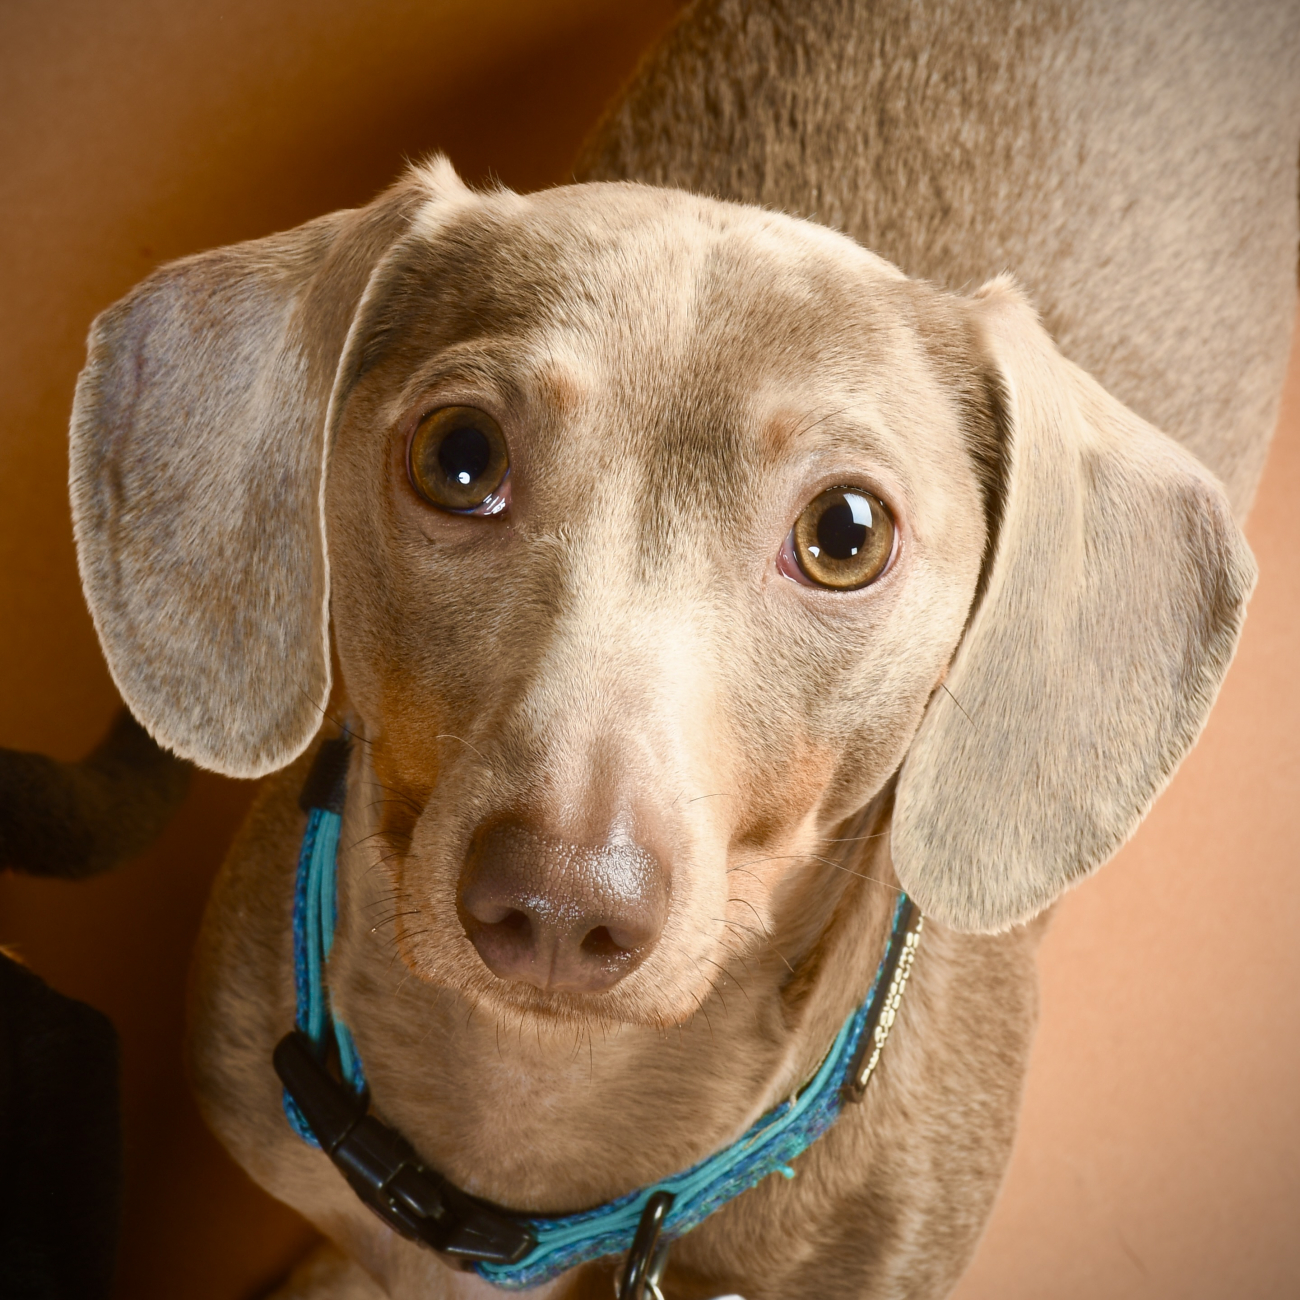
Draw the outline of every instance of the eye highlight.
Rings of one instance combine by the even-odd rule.
[[[433,506],[452,512],[488,515],[499,513],[509,503],[505,483],[509,470],[508,451],[499,425],[488,413],[473,407],[451,406],[438,409],[424,417],[409,441],[408,476],[416,492]]]
[[[851,590],[865,586],[879,576],[886,567],[894,549],[895,526],[888,508],[875,496],[861,488],[837,487],[823,491],[803,509],[795,523],[791,536],[793,555],[800,571],[812,584],[836,590]]]

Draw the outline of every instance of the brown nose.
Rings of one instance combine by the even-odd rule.
[[[667,910],[668,884],[657,858],[636,844],[611,844],[593,848],[577,846],[545,836],[517,821],[497,823],[477,838],[461,881],[459,908],[462,925],[486,965],[502,979],[528,982],[544,990],[586,993],[607,989],[627,974],[649,953],[661,932]]]

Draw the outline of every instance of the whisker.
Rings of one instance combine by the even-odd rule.
[[[762,933],[764,937],[770,940],[771,936],[763,920],[761,915],[750,900],[738,896],[728,897],[728,902],[744,903],[745,905],[749,906],[759,924]]]
[[[749,866],[762,864],[766,862],[784,860],[796,860],[802,855],[791,854],[787,855],[769,855],[748,860],[747,862],[728,869],[728,874],[733,870],[741,870]]]
[[[723,1008],[725,1015],[730,1015],[719,983],[714,980],[709,980],[708,984],[712,994],[717,997]],[[691,960],[698,970],[701,961],[707,961],[716,966],[719,964],[706,957],[698,958],[691,956]],[[725,977],[727,973],[725,968],[719,967]]]
[[[725,941],[722,936],[718,936],[717,941],[735,960],[739,961],[747,974],[749,971],[748,962],[746,957],[741,952],[731,948]],[[724,918],[712,918],[716,922],[727,926],[731,924]]]
[[[391,924],[400,917],[416,915],[420,914],[419,908],[413,910],[396,912],[391,915],[378,920],[370,927],[370,933],[376,933],[380,928]]]
[[[376,776],[372,775],[366,779],[365,784],[372,789],[381,790],[390,795],[396,800],[403,801],[418,807],[419,803],[415,796],[408,791],[379,780]]]
[[[716,1039],[712,1028],[711,1021],[702,1003],[700,1009],[700,1014],[704,1017],[710,1036],[712,1046],[716,1048]]]
[[[743,985],[735,976],[719,963],[707,957],[704,957],[700,959],[715,965],[723,972],[724,976],[728,975],[732,978],[733,983],[746,999],[748,1003],[750,1000],[748,994]],[[715,986],[720,1001],[722,1001],[721,989]],[[723,1000],[724,1012],[727,1006]]]
[[[794,968],[781,951],[777,948],[765,928],[762,932],[763,936],[767,941],[767,946],[785,965],[792,975],[796,974]],[[761,933],[753,928],[746,926],[742,923],[733,921],[723,921],[726,925],[747,930],[752,933]],[[748,902],[748,900],[738,899],[734,901]]]
[[[307,699],[311,705],[322,718],[336,726],[345,735],[361,744],[373,745],[368,739],[353,732],[349,726],[335,717],[328,709],[327,704],[321,704],[314,697],[300,682],[298,688],[299,693]]]
[[[972,726],[976,725],[970,715],[953,694],[946,684],[941,682],[941,687],[966,718]]]
[[[373,800],[366,806],[371,809],[396,804],[403,807],[417,815],[423,811],[423,806],[411,796],[376,783],[371,783],[375,788],[384,792],[384,797]]]
[[[459,736],[449,733],[441,733],[433,737],[434,740],[448,739],[457,741],[474,751],[484,763],[490,766],[489,762],[479,749],[470,742]]]
[[[899,894],[904,892],[901,888],[879,879],[851,869],[833,861],[814,854],[806,855],[811,859],[825,864],[852,876],[878,885]]]
[[[903,893],[901,889],[884,881],[849,868],[830,859],[814,854],[793,854],[791,855],[772,855],[763,858],[750,860],[754,865],[765,861],[788,860],[794,861],[805,860],[818,861],[848,874],[892,890],[897,893]],[[728,868],[726,874],[745,869],[741,866]],[[753,875],[752,872],[745,873]]]
[[[842,408],[841,410],[830,412],[814,420],[805,426],[797,428],[794,435],[797,438],[802,437],[827,420],[834,418],[845,413],[848,408]]]
[[[696,994],[692,993],[690,995],[697,1005],[697,1010],[704,1018],[709,1031],[712,1045],[716,1048],[716,1040],[714,1036],[710,1020],[704,1007],[704,1005]],[[679,1025],[679,1032],[681,1027]]]
[[[384,832],[376,832],[356,841],[347,847],[349,852],[360,848],[366,844],[370,840],[382,839],[386,838]],[[387,856],[398,856],[394,853]]]
[[[391,971],[393,963],[400,957],[400,951],[395,933],[391,939],[392,952],[387,970]],[[408,940],[416,938],[431,932],[431,928],[410,932],[405,936]],[[408,971],[398,986],[399,992],[412,972]]]

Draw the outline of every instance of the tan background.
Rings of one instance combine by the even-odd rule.
[[[263,0],[181,5],[172,0],[4,0],[0,27],[0,744],[76,757],[98,737],[117,703],[79,597],[65,496],[67,411],[89,319],[163,259],[275,230],[371,196],[411,157],[441,146],[471,181],[493,176],[524,190],[560,180],[585,128],[675,8],[674,0]],[[1263,571],[1240,654],[1204,739],[1130,848],[1062,905],[1043,949],[1043,1020],[1010,1179],[960,1300],[1261,1300],[1300,1294],[1300,849],[1300,358],[1249,532]],[[151,854],[111,877],[80,886],[0,877],[0,936],[57,987],[107,1010],[123,1035],[129,1192],[119,1291],[123,1297],[243,1300],[277,1276],[311,1237],[305,1225],[251,1186],[203,1130],[181,1080],[179,1046],[185,965],[207,885],[251,792],[240,784],[201,776],[178,820]]]

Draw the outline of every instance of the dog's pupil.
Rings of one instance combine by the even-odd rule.
[[[817,539],[822,555],[835,560],[846,560],[858,555],[866,545],[873,520],[871,506],[865,497],[852,493],[844,493],[823,511],[817,523]]]
[[[440,468],[449,481],[462,486],[467,486],[484,474],[491,460],[491,447],[485,434],[473,425],[462,425],[451,430],[443,439],[438,448],[437,455]]]

